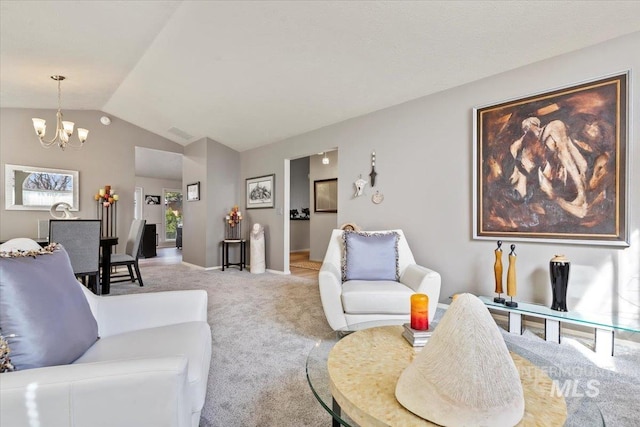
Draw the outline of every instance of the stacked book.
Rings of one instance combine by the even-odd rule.
[[[420,330],[412,329],[408,323],[403,325],[404,329],[402,335],[412,346],[417,347],[421,347],[425,345],[432,334],[433,329],[424,330]]]

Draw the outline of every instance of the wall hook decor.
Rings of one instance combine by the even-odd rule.
[[[372,199],[373,203],[378,204],[380,204],[384,199],[384,195],[377,190],[376,189],[376,193],[372,195]]]
[[[376,156],[375,151],[373,151],[371,157],[371,171],[369,175],[370,177],[371,187],[374,187],[377,174],[375,170],[375,166]]]
[[[354,183],[355,188],[355,192],[354,197],[358,197],[363,195],[364,193],[364,188],[367,183],[367,181],[363,179],[361,175],[359,175],[359,177]]]

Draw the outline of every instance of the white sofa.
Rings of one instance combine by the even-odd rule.
[[[78,359],[71,364],[5,372],[0,375],[0,425],[16,427],[28,426],[83,427],[175,426],[179,427],[198,426],[205,398],[211,357],[211,331],[207,319],[207,293],[202,290],[175,291],[117,296],[97,296],[78,283],[87,299],[92,313],[97,322],[99,339]]]
[[[429,322],[433,319],[437,306],[440,292],[441,280],[440,274],[430,269],[417,265],[413,255],[402,230],[371,231],[367,233],[387,233],[393,231],[399,234],[398,255],[399,281],[376,281],[350,280],[343,283],[341,270],[344,251],[343,230],[335,229],[332,233],[319,275],[319,289],[324,312],[328,322],[333,330],[351,330],[359,323],[377,321],[383,323],[393,323],[398,324],[410,321],[410,296],[415,293],[423,293],[429,296]]]

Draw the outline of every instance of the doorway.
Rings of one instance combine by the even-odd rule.
[[[182,227],[183,221],[183,198],[182,191],[178,189],[165,189],[163,191],[163,197],[165,209],[165,213],[163,219],[163,224],[164,240],[175,242],[177,236],[178,228]]]
[[[142,210],[142,197],[143,191],[142,187],[135,187],[134,198],[134,219],[142,219],[143,215]]]
[[[332,149],[322,152],[298,158],[285,160],[285,214],[287,214],[285,222],[285,236],[284,271],[291,273],[295,267],[296,273],[300,272],[298,268],[291,265],[292,261],[296,266],[304,265],[313,270],[323,259],[332,230],[338,227],[337,220],[337,212],[314,212],[314,181],[338,178],[338,149]],[[305,262],[301,262],[301,256],[305,257]],[[313,271],[313,275],[317,276],[317,271]]]

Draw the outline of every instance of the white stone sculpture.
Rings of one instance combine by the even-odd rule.
[[[78,217],[71,214],[70,210],[72,206],[65,202],[57,202],[51,206],[50,210],[50,214],[53,218],[58,219],[77,219]],[[57,212],[61,212],[57,209],[60,208],[62,209],[60,217],[57,214]]]
[[[266,272],[265,252],[264,227],[257,223],[253,225],[250,235],[250,272],[254,274],[260,274]]]
[[[518,372],[498,328],[486,307],[478,298],[470,294],[461,294],[451,304],[425,347],[402,373],[396,385],[396,398],[405,408],[417,415],[442,426],[516,426],[524,415],[524,394]]]

